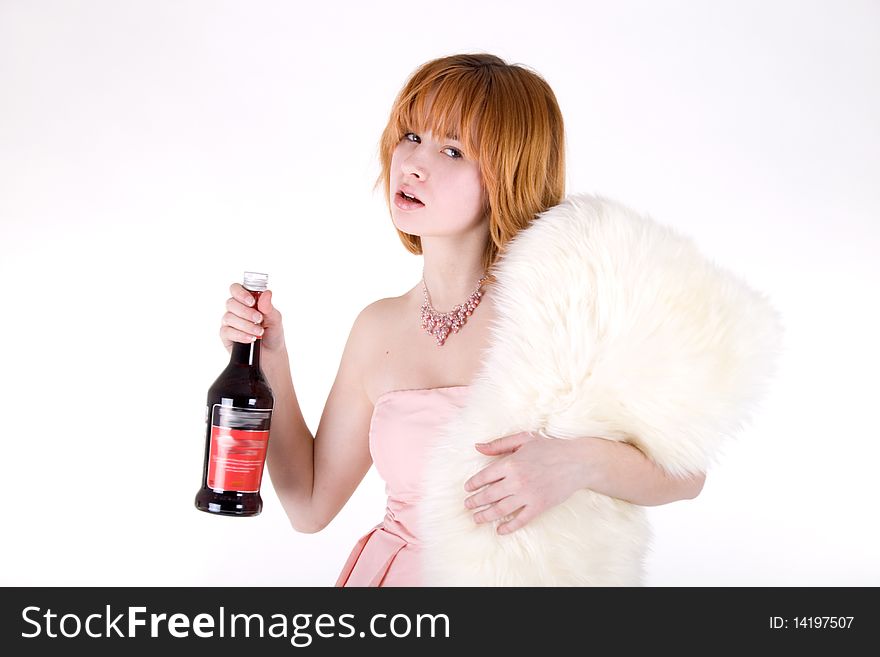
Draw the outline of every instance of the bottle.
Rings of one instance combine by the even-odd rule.
[[[208,391],[205,416],[206,436],[202,486],[195,498],[195,505],[200,511],[229,516],[254,516],[260,514],[262,507],[260,488],[268,444],[271,418],[274,407],[274,395],[263,374],[260,364],[261,338],[249,344],[234,342],[229,363]],[[243,285],[257,301],[267,288],[268,274],[245,272]]]

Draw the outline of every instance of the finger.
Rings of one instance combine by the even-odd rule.
[[[488,508],[474,514],[474,520],[477,524],[481,524],[501,519],[513,513],[523,506],[522,502],[517,500],[516,496],[509,496],[494,504]]]
[[[230,351],[232,343],[240,343],[249,344],[255,342],[257,338],[257,336],[229,327],[223,326],[220,331],[219,334],[228,351],[229,349]]]
[[[510,453],[516,450],[511,448],[509,449],[503,448],[494,441],[493,441],[489,443],[476,443],[475,448],[482,453],[487,455],[494,456]]]
[[[263,327],[256,324],[227,311],[221,319],[221,336],[239,342],[252,342],[251,337],[258,337],[262,336],[264,331]],[[242,336],[242,339],[237,339],[236,335]],[[227,329],[226,333],[223,329]]]
[[[496,527],[496,532],[501,535],[508,534],[521,528],[530,522],[535,516],[527,504],[516,511],[511,519],[501,523]]]
[[[257,303],[257,308],[265,315],[269,315],[273,311],[272,298],[272,290],[266,290],[261,294],[259,299]]]
[[[233,298],[237,300],[244,305],[250,307],[254,306],[255,300],[251,293],[238,283],[234,283],[230,285],[230,292]]]
[[[475,445],[481,452],[489,454],[496,454],[514,451],[527,442],[535,438],[530,433],[524,432],[513,434],[495,439],[486,443],[476,443]]]
[[[469,492],[477,490],[489,484],[496,482],[503,478],[503,471],[500,462],[496,462],[487,466],[480,471],[465,482],[464,489]]]
[[[465,507],[475,509],[497,502],[507,497],[515,492],[509,484],[506,478],[498,481],[465,499]]]
[[[227,311],[233,315],[253,323],[259,323],[263,320],[264,316],[260,311],[246,306],[234,298],[227,299],[226,305]],[[238,328],[242,328],[239,326],[234,324]]]

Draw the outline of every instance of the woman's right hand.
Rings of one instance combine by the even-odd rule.
[[[231,353],[233,342],[251,344],[254,337],[262,337],[262,349],[271,352],[280,351],[285,347],[281,313],[272,305],[272,292],[268,289],[260,295],[257,307],[253,305],[255,297],[239,283],[233,283],[230,287],[231,296],[226,303],[227,312],[223,316],[221,322],[220,336],[227,351]]]

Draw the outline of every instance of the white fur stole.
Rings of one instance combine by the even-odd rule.
[[[498,266],[493,292],[497,310],[490,342],[464,408],[445,426],[437,447],[429,454],[421,521],[425,544],[425,582],[441,586],[478,586],[641,585],[650,532],[643,508],[585,489],[511,534],[498,536],[495,523],[475,524],[464,504],[464,482],[492,461],[475,450],[474,444],[527,430],[562,439],[589,436],[631,442],[671,474],[683,476],[706,471],[725,439],[734,435],[749,417],[771,375],[782,332],[778,316],[765,297],[703,257],[689,239],[611,200],[578,194],[543,213],[514,239]]]

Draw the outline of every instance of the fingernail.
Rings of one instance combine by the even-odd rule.
[[[261,322],[263,318],[261,314],[260,313],[256,313],[253,317],[254,318],[254,322],[257,323]]]
[[[254,303],[254,299],[252,297],[248,297],[246,300],[246,304],[251,307]]]

